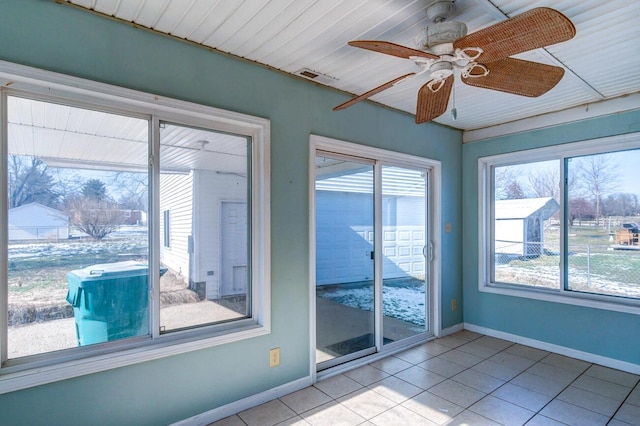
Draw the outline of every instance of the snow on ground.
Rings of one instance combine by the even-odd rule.
[[[424,285],[390,286],[385,285],[383,288],[383,314],[388,317],[392,317],[421,326],[425,326],[425,298]],[[364,284],[357,287],[349,287],[324,290],[319,293],[320,296],[351,307],[357,308],[362,310],[373,311],[374,296],[371,284]]]
[[[146,244],[141,244],[134,239],[126,239],[110,240],[106,239],[102,241],[76,241],[54,242],[37,242],[25,244],[9,244],[8,249],[9,259],[29,258],[34,257],[45,256],[49,257],[56,256],[68,256],[92,254],[98,254],[106,252],[117,253],[139,252],[145,249]]]
[[[623,282],[619,280],[613,280],[608,277],[595,273],[589,273],[582,269],[569,267],[569,289],[574,291],[619,296],[633,298],[640,298],[640,285],[632,282]],[[560,288],[560,266],[539,266],[533,269],[512,266],[508,265],[496,265],[495,272],[497,281],[548,288],[556,290]],[[620,276],[625,276],[626,268],[616,265],[616,270]],[[630,271],[636,273],[638,271]]]

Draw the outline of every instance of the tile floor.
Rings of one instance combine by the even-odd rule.
[[[467,331],[432,341],[340,375],[319,382],[314,385],[216,422],[214,426],[257,425],[261,426],[280,425],[490,425],[606,425],[615,426],[640,425],[640,376],[608,368],[571,358]]]

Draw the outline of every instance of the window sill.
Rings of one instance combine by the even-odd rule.
[[[190,333],[181,337],[177,335],[158,339],[152,342],[148,341],[140,346],[131,349],[116,351],[107,354],[103,353],[95,356],[43,366],[30,366],[24,369],[25,365],[19,365],[3,368],[0,377],[0,394],[6,393],[54,382],[136,364],[171,356],[265,335],[270,334],[270,328],[257,324],[251,319],[231,331],[227,330],[215,332],[209,337],[204,337],[198,333]]]
[[[559,303],[589,308],[606,310],[626,313],[640,315],[640,305],[631,301],[628,303],[616,303],[606,300],[615,296],[605,296],[585,294],[581,293],[540,290],[531,288],[521,289],[506,285],[497,284],[481,285],[479,287],[479,291],[482,292],[514,297],[525,298],[549,302]]]

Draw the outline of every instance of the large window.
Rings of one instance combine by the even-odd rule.
[[[74,78],[74,92],[58,91],[54,97],[30,83],[28,92],[21,89],[18,75],[12,89],[2,89],[1,184],[0,281],[0,392],[8,379],[37,365],[45,374],[48,367],[57,369],[56,377],[62,378],[257,335],[269,333],[268,230],[268,121],[167,99],[162,106],[129,101],[127,96],[139,95],[118,88],[119,99],[81,87],[93,85]],[[70,361],[106,353],[112,354],[108,366],[98,360],[75,369]],[[44,383],[52,378],[35,379],[32,375],[28,384]],[[27,386],[12,381],[11,388]],[[68,366],[67,376],[59,364]]]
[[[167,214],[164,223],[164,235],[170,243],[160,251],[161,268],[166,268],[160,279],[160,312],[159,325],[161,333],[192,327],[250,317],[251,288],[249,284],[251,267],[248,246],[249,230],[251,226],[248,202],[250,187],[248,180],[251,139],[235,134],[225,134],[206,129],[190,127],[162,121],[160,125],[160,209],[173,214]]]
[[[529,297],[544,298],[580,304],[587,303],[625,310],[635,310],[640,304],[640,245],[638,241],[640,216],[640,134],[621,138],[612,138],[502,155],[480,159],[481,229],[480,238],[481,290]]]

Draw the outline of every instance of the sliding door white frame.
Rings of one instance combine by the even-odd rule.
[[[427,170],[427,234],[430,240],[426,242],[427,247],[432,246],[432,255],[427,254],[427,299],[429,303],[426,307],[428,314],[429,333],[419,336],[423,340],[433,336],[439,336],[441,331],[440,313],[441,309],[441,206],[441,161],[381,149],[311,134],[309,154],[309,292],[310,314],[310,374],[314,383],[317,377],[316,364],[316,293],[315,289],[316,273],[316,227],[315,182],[316,178],[315,161],[317,151],[324,151],[342,155],[371,159],[382,164]],[[340,367],[335,367],[325,374],[329,375],[336,374],[342,370],[372,361],[374,358],[386,356],[403,349],[402,345],[394,345],[389,349],[377,341],[377,353],[368,357],[353,361]],[[381,266],[379,250],[381,239],[381,214],[375,214],[375,231],[376,281],[381,280]],[[375,211],[380,212],[381,191],[380,186],[381,176],[378,170],[375,177]],[[381,309],[381,299],[376,292],[376,313]],[[381,323],[376,314],[376,326],[381,334]],[[408,338],[406,344],[411,345],[417,341],[413,338]]]

